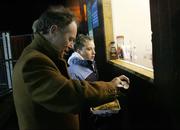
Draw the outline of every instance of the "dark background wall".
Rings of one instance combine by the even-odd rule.
[[[85,33],[83,32],[87,32],[83,7],[79,5],[84,4],[85,1],[83,0],[3,0],[1,1],[0,2],[0,10],[1,14],[0,27],[0,31],[8,31],[13,35],[25,34],[29,34],[32,33],[32,25],[33,21],[37,19],[43,11],[47,9],[49,6],[54,5],[62,5],[69,8],[73,11],[78,18],[79,22],[80,22],[79,31]]]
[[[179,105],[180,99],[180,87],[179,83],[180,79],[180,57],[179,59],[180,51],[180,39],[179,35],[180,25],[180,1],[178,0],[163,0],[165,1],[157,0],[151,0],[151,5],[152,17],[151,15],[152,21],[152,27],[153,33],[152,37],[153,43],[153,57],[155,77],[155,83],[157,87],[158,92],[157,90],[158,95],[157,99],[159,99],[159,104],[157,105],[161,105],[161,109],[164,113],[165,117],[170,119],[168,123],[166,124],[171,124],[173,130],[174,129],[180,129],[180,103]]]
[[[13,34],[27,34],[32,32],[32,28],[31,28],[33,21],[37,19],[40,14],[50,5],[57,4],[65,4],[64,0],[51,0],[53,1],[47,0],[40,1],[36,0],[29,1],[21,0],[5,0],[0,2],[1,21],[0,22],[0,31],[10,31],[12,35]]]

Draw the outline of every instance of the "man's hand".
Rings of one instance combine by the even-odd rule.
[[[122,75],[120,76],[115,78],[111,81],[118,87],[121,87],[125,89],[128,89],[129,87],[130,82],[129,78],[124,75]]]

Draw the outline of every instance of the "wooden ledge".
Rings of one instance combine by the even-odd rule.
[[[151,81],[149,82],[153,82],[154,76],[153,69],[148,68],[134,63],[127,61],[118,59],[116,60],[111,60],[107,61],[111,64],[113,64],[113,65],[128,71],[129,72],[134,74],[142,78]]]

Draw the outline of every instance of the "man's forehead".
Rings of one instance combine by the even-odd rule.
[[[73,20],[71,23],[63,28],[61,28],[60,27],[61,31],[66,32],[77,32],[77,25]]]

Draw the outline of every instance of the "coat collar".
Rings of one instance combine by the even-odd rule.
[[[30,47],[31,48],[35,49],[39,51],[47,56],[54,62],[61,72],[65,77],[69,78],[69,76],[67,72],[67,64],[65,60],[65,59],[60,58],[59,56],[60,52],[47,40],[40,34],[35,34],[34,39],[31,44]],[[61,66],[66,66],[64,67]]]
[[[36,35],[35,33],[34,39],[35,40],[33,40],[31,45],[37,49],[39,51],[43,53],[52,59],[60,59],[59,56],[60,52],[46,39],[40,34],[38,32]],[[63,60],[62,58],[61,60]]]

